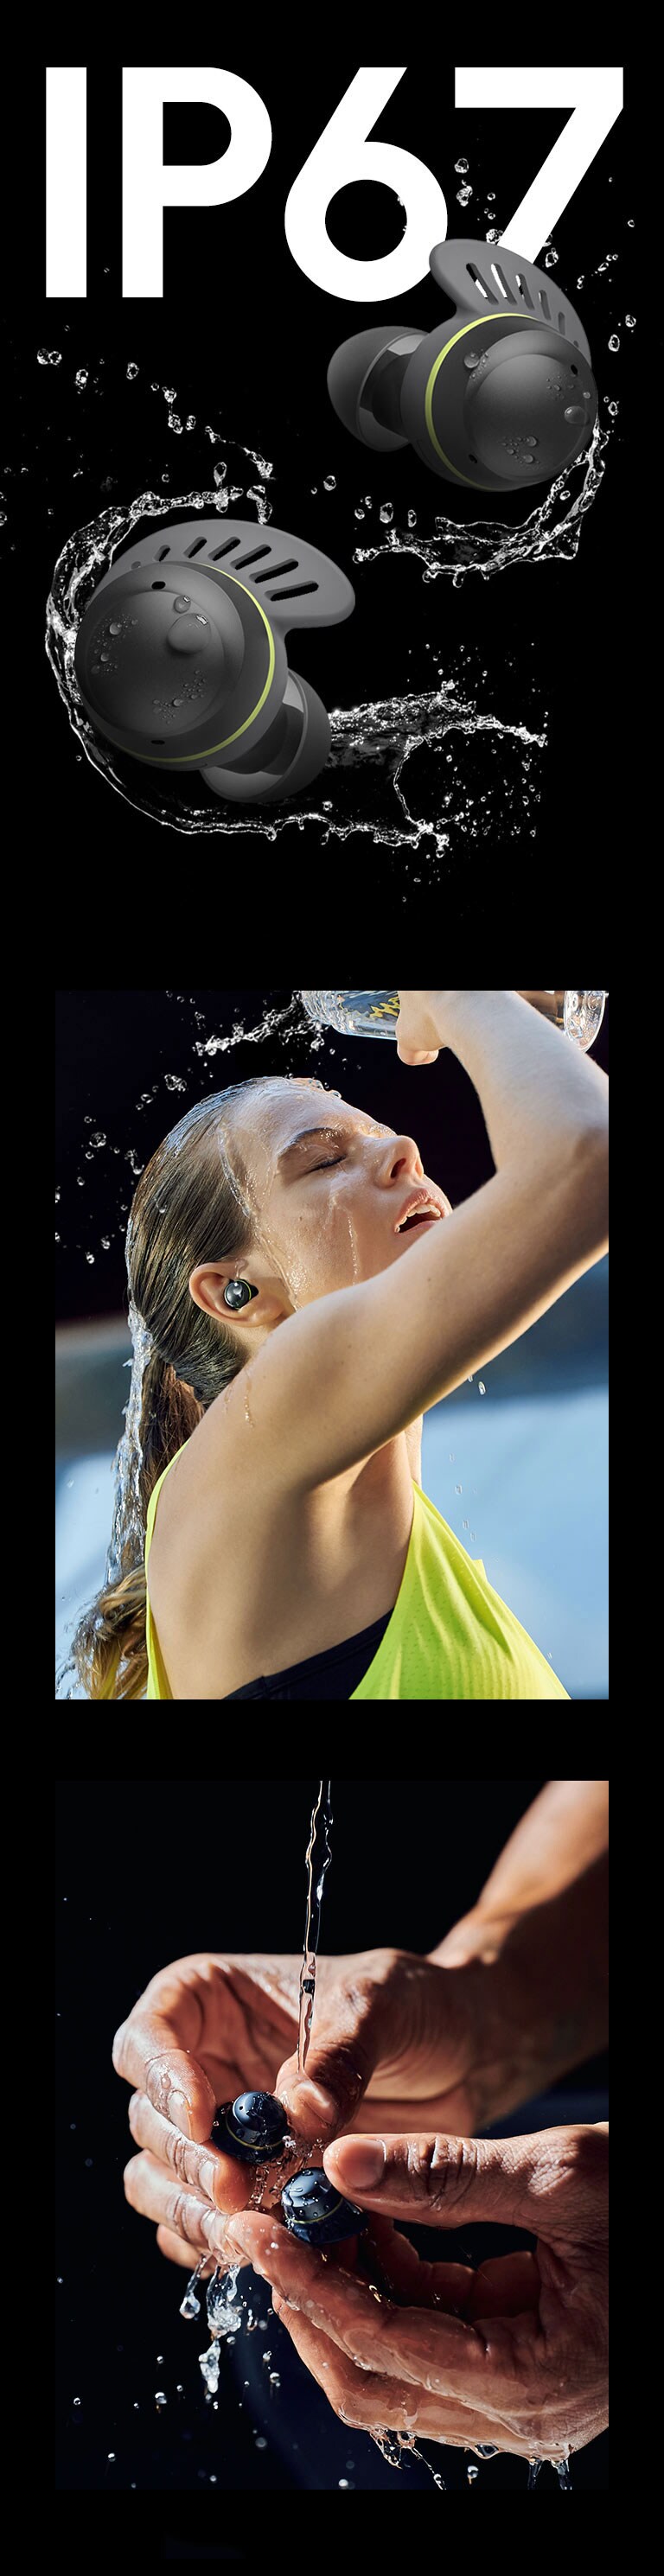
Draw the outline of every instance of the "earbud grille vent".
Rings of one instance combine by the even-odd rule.
[[[269,580],[280,578],[292,570],[299,568],[297,559],[286,559],[281,563],[272,562],[266,570],[255,576],[256,584]]]
[[[502,297],[515,305],[519,300],[530,313],[534,313],[539,305],[543,319],[557,329],[561,336],[571,341],[571,345],[579,348],[580,344],[577,337],[568,332],[564,312],[559,309],[554,323],[547,292],[543,287],[535,290],[535,303],[526,275],[516,269],[510,273],[506,263],[490,262],[490,275],[497,282],[493,286],[472,261],[465,264],[467,272],[479,298],[497,305]]]
[[[237,568],[248,566],[270,554],[271,550],[269,546],[262,545],[241,556],[236,558]]]
[[[285,588],[269,590],[267,594],[268,598],[275,601],[295,598],[318,590],[319,586],[318,581],[311,581],[296,585],[292,585]]]

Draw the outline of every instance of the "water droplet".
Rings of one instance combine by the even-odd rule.
[[[136,363],[130,362],[127,366],[126,374],[128,380],[134,380],[139,372],[138,366]]]
[[[610,338],[608,344],[609,350],[614,353],[618,351],[620,346],[619,336],[617,334],[613,334]]]
[[[457,1494],[461,1494],[463,1489],[460,1483],[456,1485],[455,1490]]]
[[[108,2460],[114,2462],[117,2456],[113,2453],[109,2453],[107,2456]]]
[[[105,648],[100,651],[100,660],[102,664],[108,664],[111,658],[108,650]]]
[[[155,2394],[155,2402],[158,2407],[161,2408],[167,2404],[167,2400],[165,2392],[161,2391],[157,2391]]]
[[[184,701],[182,697],[174,697],[170,702],[173,707],[179,707],[183,705]]]
[[[207,627],[208,623],[207,617],[198,611],[196,614],[196,620],[202,627]]]
[[[632,329],[635,327],[636,317],[631,314],[627,314],[625,317],[626,326]]]
[[[464,365],[467,371],[473,371],[480,362],[479,352],[471,351],[464,358]]]
[[[468,1530],[469,1526],[468,1518],[462,1520],[462,1525],[464,1529]]]
[[[628,228],[634,228],[634,219],[627,219]]]
[[[79,2407],[81,2403],[80,2397],[76,2396],[73,2400],[74,2407]]]
[[[175,597],[173,605],[176,612],[186,611],[190,608],[191,602],[188,595],[179,595]],[[157,700],[152,703],[157,704]]]
[[[558,255],[556,251],[552,249],[545,254],[545,269],[550,270],[558,261]]]
[[[526,447],[537,447],[539,443],[538,438],[533,435],[528,435],[523,442]]]
[[[481,1380],[479,1383],[479,1393],[483,1397],[486,1391],[484,1383]]]
[[[327,491],[335,490],[336,486],[336,477],[332,474],[324,478],[323,488]]]
[[[564,418],[569,423],[576,426],[583,425],[587,420],[587,415],[584,409],[578,405],[570,405],[565,409]]]
[[[382,523],[389,524],[393,519],[393,506],[390,501],[380,506],[380,519]]]
[[[365,512],[363,508],[357,507],[354,512],[355,520],[364,520]]]
[[[478,2478],[478,2470],[476,2466],[469,2466],[467,2472],[468,2483],[471,2483]]]
[[[471,198],[473,193],[472,187],[466,182],[457,193],[457,201],[464,208]]]
[[[459,158],[454,166],[456,174],[462,176],[466,176],[469,166],[467,158]]]
[[[76,374],[75,379],[75,384],[78,389],[84,389],[88,381],[88,371],[84,369],[80,369]]]
[[[116,636],[121,633],[121,626],[119,621],[111,621],[109,624],[109,635]]]
[[[414,527],[416,524],[416,513],[414,509],[409,509],[407,513],[407,521],[409,527]]]

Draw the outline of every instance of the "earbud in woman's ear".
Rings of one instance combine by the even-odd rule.
[[[548,481],[572,463],[591,438],[599,406],[588,342],[576,310],[552,277],[504,247],[454,239],[436,246],[430,254],[430,271],[454,307],[451,317],[426,334],[405,322],[379,324],[342,342],[331,359],[327,377],[330,399],[342,423],[366,446],[385,453],[412,443],[419,457],[444,479],[470,490],[503,491]]]
[[[323,769],[332,742],[328,713],[310,684],[289,668],[283,636],[290,628],[329,626],[348,617],[356,604],[352,585],[336,565],[316,548],[276,528],[215,518],[159,529],[120,555],[102,578],[80,620],[74,655],[79,692],[94,728],[121,751],[180,780],[199,770],[215,794],[236,804],[262,804],[301,792]]]

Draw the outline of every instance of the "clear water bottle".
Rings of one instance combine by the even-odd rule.
[[[398,993],[382,992],[318,992],[302,991],[299,996],[311,1021],[318,1026],[328,1025],[348,1036],[394,1038],[400,1005]],[[602,1022],[607,994],[603,992],[545,992],[527,992],[522,996],[585,1050],[589,1049],[598,1035]]]

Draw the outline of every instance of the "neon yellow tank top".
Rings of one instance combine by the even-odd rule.
[[[436,1507],[413,1479],[414,1512],[406,1564],[393,1613],[364,1678],[350,1695],[353,1700],[521,1700],[570,1699],[545,1657],[488,1581],[482,1559],[472,1560]],[[148,1668],[147,1699],[171,1698],[148,1599],[146,1617]],[[154,1486],[148,1507],[145,1548],[146,1575],[157,1502],[168,1466]]]

